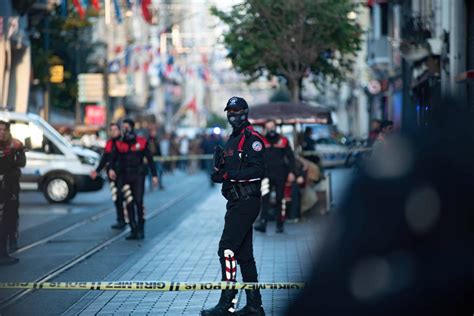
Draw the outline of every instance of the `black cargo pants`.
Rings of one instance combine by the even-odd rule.
[[[123,199],[126,203],[129,220],[129,222],[132,232],[136,232],[137,228],[143,229],[145,220],[144,207],[145,178],[145,175],[139,174],[123,174],[125,175],[120,175],[118,183],[123,197]]]
[[[244,282],[257,282],[258,276],[255,262],[253,254],[253,224],[259,213],[261,205],[261,196],[250,196],[245,199],[235,200],[230,200],[227,202],[224,228],[222,234],[219,244],[218,254],[220,259],[222,271],[222,281],[236,281],[236,268],[235,261],[239,264],[242,276]]]
[[[19,177],[11,175],[7,176],[5,175],[0,175],[0,256],[7,254],[7,249],[8,241],[17,240],[18,236],[19,212],[19,196],[20,190]]]

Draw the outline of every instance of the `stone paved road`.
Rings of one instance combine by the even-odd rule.
[[[107,279],[112,280],[154,280],[192,282],[219,281],[220,270],[216,253],[218,241],[222,230],[225,210],[225,201],[217,190],[213,190],[211,195],[195,207],[191,215],[181,222],[167,236],[151,241],[157,245],[145,254],[139,254],[123,264],[128,268],[122,267],[111,273]],[[254,235],[256,261],[258,268],[260,282],[303,282],[312,267],[311,259],[318,236],[314,230],[325,217],[313,217],[299,223],[287,224],[285,234],[274,234],[274,225],[270,225],[265,235],[259,234]],[[199,292],[116,292],[88,293],[64,314],[99,315],[182,315],[197,315],[203,307],[212,307],[218,300],[219,292],[203,291]],[[286,305],[298,294],[298,290],[267,290],[262,293],[265,310],[268,315],[282,315]],[[242,307],[245,303],[245,294],[241,291],[238,305]]]

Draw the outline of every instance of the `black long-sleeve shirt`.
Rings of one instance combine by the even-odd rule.
[[[0,144],[0,175],[4,175],[7,177],[20,178],[21,174],[20,168],[24,167],[26,164],[26,159],[25,150],[22,143],[16,139],[12,139],[11,141]]]
[[[113,151],[116,150],[116,146],[115,142],[119,140],[119,138],[111,138],[107,140],[107,142],[105,148],[98,165],[96,169],[96,172],[100,172],[106,165],[108,170],[110,168],[110,164],[111,156]]]
[[[279,175],[286,178],[289,172],[295,173],[295,159],[293,151],[287,138],[277,133],[274,138],[266,137],[265,147],[266,147],[265,155],[266,171],[268,176]]]
[[[263,138],[256,133],[248,122],[240,129],[233,132],[224,147],[224,163],[222,168],[224,169],[224,180],[222,190],[224,191],[230,188],[234,182],[260,182],[265,173],[265,163],[263,154],[265,150]],[[238,147],[242,147],[240,153]]]
[[[110,162],[110,168],[120,175],[132,175],[134,174],[147,175],[147,167],[151,169],[152,176],[157,176],[157,171],[154,163],[146,163],[145,159],[149,162],[153,161],[153,156],[149,148],[147,140],[143,137],[137,136],[133,142],[129,142],[121,140],[116,142],[116,151],[112,151]]]

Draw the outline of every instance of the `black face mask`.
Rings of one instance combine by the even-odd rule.
[[[123,140],[128,143],[132,143],[135,142],[136,138],[136,135],[134,131],[132,130],[125,130],[123,134]]]
[[[229,122],[233,129],[237,129],[242,126],[243,123],[247,121],[248,113],[248,111],[239,111],[241,112],[233,113],[229,113],[228,111],[227,116],[228,122]]]
[[[276,131],[275,130],[271,130],[267,132],[266,137],[272,139],[276,137],[277,135]]]

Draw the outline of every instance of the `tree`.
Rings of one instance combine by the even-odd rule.
[[[70,5],[66,16],[62,16],[60,11],[60,6],[56,6],[48,15],[30,26],[36,35],[31,37],[32,61],[33,75],[38,81],[39,86],[46,90],[50,77],[49,68],[53,65],[64,65],[64,80],[62,83],[50,84],[50,102],[52,108],[59,108],[70,111],[74,110],[78,92],[77,75],[82,71],[86,72],[89,65],[85,63],[93,48],[92,45],[84,40],[85,36],[81,36],[90,29],[91,24],[85,19],[84,20],[79,17],[74,8]],[[94,12],[90,10],[87,16],[94,16]]]
[[[232,61],[237,71],[248,76],[248,81],[252,82],[262,75],[273,75],[285,77],[293,101],[299,101],[302,78],[310,71],[336,81],[341,79],[346,71],[350,69],[352,59],[362,43],[360,38],[362,31],[359,25],[348,17],[349,12],[356,10],[356,5],[350,0],[245,0],[240,4],[236,5],[228,12],[221,11],[214,7],[210,11],[227,25],[228,29],[224,35],[224,42],[229,50],[228,56]]]

